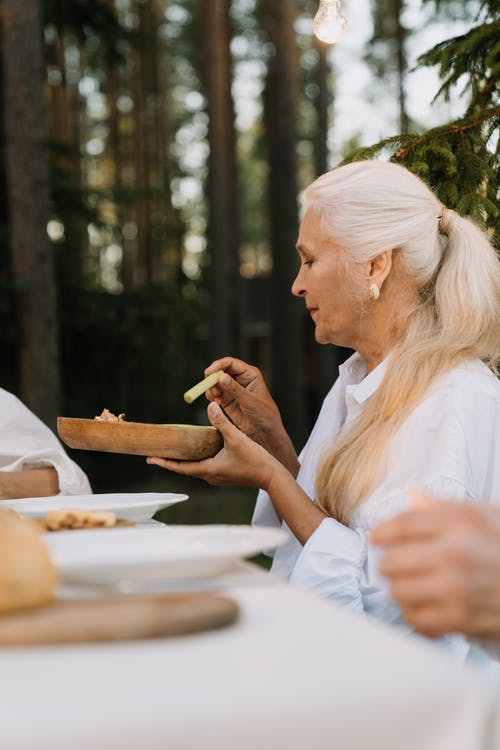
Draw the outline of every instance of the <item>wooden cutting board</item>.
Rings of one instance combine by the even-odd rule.
[[[221,434],[214,427],[208,426],[161,424],[152,424],[136,422],[121,422],[117,423],[87,419],[59,417],[57,423],[58,433],[63,442],[72,448],[80,449],[187,460],[201,460],[213,456],[221,449],[223,442]]]
[[[217,628],[234,622],[238,613],[238,607],[235,601],[227,597],[206,593],[171,593],[167,594],[138,594],[86,599],[59,600],[45,606],[0,616],[0,646],[50,645],[76,643],[131,640],[179,635]]]

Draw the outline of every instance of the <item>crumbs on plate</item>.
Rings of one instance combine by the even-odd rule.
[[[43,531],[57,531],[75,529],[113,528],[134,525],[131,521],[117,518],[115,514],[107,511],[97,512],[92,512],[81,509],[65,509],[59,510],[49,511],[44,518],[33,519],[37,526]]]

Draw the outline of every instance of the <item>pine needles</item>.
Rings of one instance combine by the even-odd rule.
[[[498,208],[498,195],[500,166],[499,151],[500,101],[500,23],[497,0],[483,3],[482,21],[465,34],[441,42],[418,59],[417,66],[438,66],[442,83],[434,99],[441,98],[447,99],[453,86],[462,85],[462,93],[468,99],[464,114],[461,118],[421,133],[402,134],[387,138],[372,146],[358,149],[349,155],[347,161],[386,157],[409,168],[429,184],[444,204],[470,217],[489,230],[495,245],[500,248],[500,212]]]

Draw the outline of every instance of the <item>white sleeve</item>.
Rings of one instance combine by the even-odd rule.
[[[85,474],[75,462],[71,460],[56,437],[45,424],[12,394],[0,389],[0,471],[20,471],[26,469],[53,467],[58,475],[60,493],[73,495],[91,493],[90,485]]]
[[[292,583],[315,590],[319,595],[353,611],[362,612],[406,632],[418,635],[403,618],[399,606],[391,599],[387,580],[380,575],[378,568],[381,550],[369,544],[367,530],[347,527],[332,518],[325,518],[303,547],[290,578]],[[458,661],[462,663],[471,658],[471,644],[463,635],[451,634],[432,641],[442,647]],[[449,480],[440,480],[425,488],[431,492],[446,492],[448,497],[463,498],[463,488]],[[474,648],[474,658],[479,665],[490,664],[484,649]],[[406,497],[400,496],[400,510],[407,505]],[[390,505],[394,509],[398,504],[394,497]],[[492,676],[498,682],[499,675],[497,669]]]
[[[369,528],[347,527],[332,518],[325,518],[303,547],[291,576],[292,582],[315,590],[322,596],[355,610],[364,611],[386,622],[402,621],[399,609],[390,598],[387,581],[378,572],[380,549],[369,544],[367,537]],[[422,489],[429,493],[463,501],[466,497],[463,486],[455,481],[446,479],[439,479],[431,483],[427,483]],[[408,496],[405,490],[396,496],[387,499],[387,505],[392,511],[386,517],[394,516],[408,508]]]
[[[280,527],[281,523],[276,514],[273,506],[268,494],[264,490],[259,490],[256,501],[256,503],[252,518],[252,525],[264,527]]]
[[[364,535],[358,531],[344,526],[332,518],[325,518],[304,546],[290,578],[290,582],[312,589],[325,598],[331,598],[341,605],[360,611],[364,610],[361,589],[361,579],[367,556],[367,548]]]

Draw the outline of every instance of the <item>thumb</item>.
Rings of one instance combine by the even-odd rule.
[[[220,431],[224,438],[232,434],[232,431],[237,429],[227,417],[219,405],[215,402],[211,402],[207,408],[207,412],[210,423]]]

